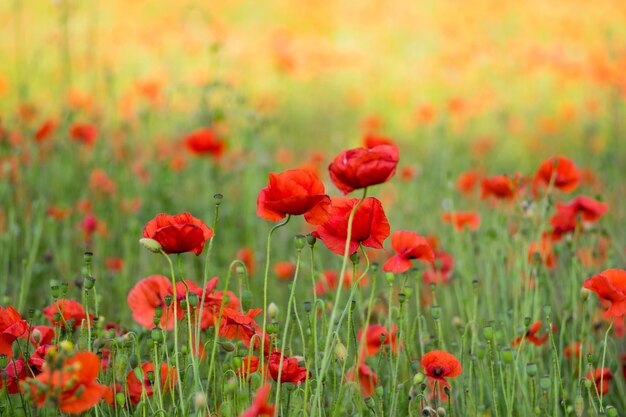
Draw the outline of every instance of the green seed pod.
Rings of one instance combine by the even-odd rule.
[[[95,284],[96,281],[94,277],[88,276],[87,278],[86,276],[83,282],[83,288],[86,290],[90,290],[94,288]]]
[[[171,305],[173,301],[173,296],[171,295],[166,295],[164,298],[165,303],[167,307],[171,306]]]
[[[483,338],[484,336],[485,340],[490,341],[493,339],[494,333],[493,328],[490,326],[485,326],[483,329]]]
[[[120,392],[118,392],[115,396],[115,400],[118,405],[120,406],[124,406],[125,402],[125,398],[124,393]]]
[[[316,242],[317,239],[313,236],[311,234],[307,234],[309,235],[306,235],[306,239],[309,246],[312,248],[315,246]]]
[[[507,347],[503,349],[501,353],[501,357],[504,363],[509,364],[513,362],[514,358],[514,354],[512,349]]]
[[[584,384],[586,389],[590,389],[591,388],[593,383],[590,379],[586,378],[584,380]]]
[[[378,397],[382,397],[384,394],[384,390],[382,386],[380,386],[376,387],[376,390],[375,390]]]
[[[402,292],[398,294],[398,300],[400,304],[403,304],[406,300],[406,294],[403,292]]]
[[[526,364],[526,372],[529,377],[533,378],[537,375],[538,369],[538,367],[536,363],[530,362]]]
[[[575,413],[577,417],[582,417],[584,410],[584,402],[583,397],[579,394],[578,394],[575,399]]]
[[[366,406],[370,409],[373,410],[375,409],[375,403],[374,399],[370,396],[371,397],[366,397],[364,401],[365,401]]]
[[[544,375],[546,376],[541,377],[539,383],[540,388],[545,391],[548,391],[550,388],[551,383],[550,378],[548,375]]]
[[[440,318],[441,314],[441,309],[439,306],[435,305],[434,304],[431,308],[431,314],[434,320],[438,320]]]
[[[155,327],[151,332],[151,337],[154,342],[158,344],[160,344],[163,342],[164,338],[163,332],[161,331],[163,330],[158,327]]]
[[[190,293],[188,296],[188,301],[189,305],[193,308],[197,306],[199,302],[199,298],[198,294],[194,293]]]
[[[310,301],[306,301],[302,304],[304,305],[304,310],[306,313],[310,313],[312,310],[312,302]]]
[[[221,193],[217,193],[213,195],[214,200],[214,204],[217,206],[220,206],[222,202],[223,198],[223,196]]]
[[[55,300],[59,298],[60,293],[60,289],[59,285],[55,284],[50,286],[52,298],[55,299]]]
[[[298,234],[300,235],[296,235],[294,239],[295,243],[295,246],[298,251],[300,251],[305,247],[306,243],[306,236],[304,235]]]
[[[188,308],[189,304],[187,299],[184,299],[180,301],[180,305],[184,312],[186,313]]]
[[[232,364],[233,368],[237,369],[241,368],[242,364],[242,359],[238,357],[234,357],[232,360]]]
[[[393,285],[395,279],[394,274],[390,272],[386,272],[385,274],[385,278],[388,283],[388,284]]]
[[[606,409],[606,413],[608,417],[616,417],[618,416],[618,412],[616,408],[612,406],[607,406]]]

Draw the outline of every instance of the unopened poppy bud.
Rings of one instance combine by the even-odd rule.
[[[298,251],[302,250],[305,247],[306,243],[306,239],[305,235],[296,235],[294,239],[295,243],[295,246]]]
[[[531,322],[531,317],[528,317],[528,316],[524,318],[524,327],[527,328],[530,326]]]
[[[193,397],[193,401],[195,406],[197,410],[201,410],[207,408],[207,398],[205,393],[203,392],[196,392]]]
[[[591,292],[590,290],[586,288],[582,288],[581,291],[581,296],[583,300],[587,300]]]
[[[529,377],[534,378],[536,375],[538,371],[538,369],[537,364],[536,364],[532,362],[528,362],[526,366],[526,372]]]
[[[616,417],[618,416],[618,412],[616,408],[612,406],[607,406],[606,409],[606,415],[609,417]]]
[[[378,397],[382,397],[384,393],[384,388],[382,386],[378,386],[376,389],[376,392]]]
[[[270,319],[274,319],[278,316],[279,312],[279,310],[276,304],[272,302],[268,305],[267,312],[268,316]]]
[[[353,265],[358,265],[360,258],[357,252],[355,252],[350,255],[350,259]]]
[[[461,329],[462,331],[463,329],[463,323],[462,319],[458,316],[454,316],[452,319],[452,324],[453,326]]]
[[[198,294],[194,293],[190,293],[188,296],[188,302],[191,307],[195,307],[197,306],[199,302],[199,298]]]
[[[583,381],[584,384],[586,389],[590,389],[592,386],[592,381],[590,379],[586,378],[584,378]]]
[[[137,355],[135,354],[134,354],[130,356],[129,361],[131,368],[137,368],[139,364],[139,359]]]
[[[171,306],[173,300],[173,296],[171,295],[166,295],[164,298],[165,303],[167,307]]]
[[[214,202],[216,206],[220,206],[222,202],[223,198],[223,194],[219,193],[215,193],[213,197],[214,198]]]
[[[307,236],[306,234],[306,239],[309,246],[312,248],[315,246],[316,242],[317,239],[314,236],[310,234],[308,234]]]
[[[72,352],[74,346],[72,342],[67,340],[66,340],[59,342],[59,346],[63,351],[68,352]]]
[[[425,375],[421,372],[416,373],[413,378],[413,383],[414,385],[418,385],[422,383],[425,379]]]
[[[35,328],[32,332],[31,335],[32,341],[33,341],[38,345],[41,340],[42,335],[40,330]]]
[[[241,367],[243,363],[241,358],[237,357],[233,357],[232,362],[233,367],[236,369],[242,368]]]
[[[411,298],[413,292],[413,288],[409,287],[404,287],[403,289],[403,293],[405,294],[407,299]]]
[[[124,393],[120,392],[118,392],[115,396],[115,400],[118,405],[120,406],[124,406],[125,402],[125,398]]]
[[[334,350],[336,359],[341,362],[345,361],[348,353],[347,349],[343,343],[339,342],[335,345],[335,348]]]
[[[162,249],[162,248],[161,244],[157,241],[153,239],[149,238],[141,238],[140,240],[139,238],[139,243],[145,248],[154,253],[160,253]]]
[[[59,285],[55,284],[53,286],[52,284],[50,288],[51,290],[51,294],[53,298],[54,299],[58,299],[60,294],[60,289]]]
[[[445,417],[446,415],[446,411],[443,407],[439,407],[438,409],[437,407],[437,416],[440,417]]]
[[[435,305],[434,304],[431,308],[431,314],[433,318],[433,319],[438,320],[440,317],[441,313],[441,309],[439,306]]]
[[[87,278],[86,276],[83,282],[83,288],[86,290],[90,290],[94,288],[95,284],[96,281],[94,277],[88,276]]]
[[[386,272],[385,274],[385,278],[387,282],[391,285],[394,283],[394,278],[395,280],[394,274],[391,272]]]
[[[306,313],[310,313],[312,309],[312,302],[310,301],[306,301],[302,304],[304,305],[304,309]]]
[[[512,363],[514,357],[512,349],[507,347],[502,350],[501,356],[504,363]]]
[[[226,342],[228,341],[220,343],[220,347],[221,347],[223,351],[228,352],[232,352],[235,350],[236,346],[231,342]]]
[[[152,340],[156,343],[162,343],[164,338],[162,330],[158,327],[155,327],[151,332],[151,336]]]
[[[241,302],[242,308],[245,312],[246,311],[250,309],[252,305],[252,292],[248,290],[244,290],[242,293],[241,298]]]
[[[368,397],[366,397],[365,400],[364,399],[366,405],[369,409],[374,410],[375,407],[375,403],[374,399],[370,396]]]

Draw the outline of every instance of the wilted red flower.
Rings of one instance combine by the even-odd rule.
[[[278,381],[278,376],[280,368],[280,361],[283,356],[283,363],[281,375],[281,383],[290,382],[295,384],[302,383],[308,378],[308,370],[304,367],[299,367],[298,360],[296,357],[285,357],[281,352],[274,352],[270,354],[268,362],[270,375],[276,381]]]
[[[453,225],[457,231],[462,231],[466,228],[473,230],[477,230],[481,223],[481,219],[479,214],[475,212],[466,211],[468,212],[447,212],[442,214],[442,219],[444,223],[448,223]]]
[[[57,127],[57,122],[53,119],[47,119],[40,127],[35,133],[35,138],[36,142],[42,142],[49,138]]]
[[[381,203],[377,198],[369,197],[362,201],[361,205],[357,208],[353,220],[348,253],[351,254],[357,251],[360,245],[377,249],[383,248],[383,243],[390,233],[390,227]],[[319,239],[332,251],[340,255],[344,255],[348,229],[348,221],[351,212],[361,199],[341,198],[333,198],[328,221],[316,228],[312,235]]]
[[[474,170],[469,170],[462,173],[457,177],[456,184],[457,189],[462,193],[467,194],[471,194],[476,187],[481,177],[481,172]]]
[[[600,369],[596,369],[593,374],[590,372],[586,374],[586,378],[594,382],[597,390],[599,394],[606,395],[609,390],[609,382],[613,376],[609,368],[602,368]]]
[[[89,146],[93,144],[97,138],[98,134],[98,129],[94,125],[86,123],[76,123],[71,126],[70,131],[70,137],[74,140],[82,143]]]
[[[608,269],[584,281],[583,287],[594,292],[599,296],[601,300],[607,301],[611,303],[608,309],[603,315],[607,319],[611,317],[619,319],[626,314],[626,271],[619,269]]]
[[[444,283],[449,281],[452,275],[454,267],[454,258],[449,253],[442,251],[434,251],[434,258],[433,262],[429,264],[423,273],[423,281],[428,284],[439,283]]]
[[[294,276],[295,272],[296,266],[293,262],[289,261],[282,261],[276,263],[273,268],[274,272],[279,279],[284,280],[292,280]]]
[[[4,375],[0,380],[0,389],[3,389],[3,381],[6,377],[6,389],[9,394],[17,394],[20,390],[20,381],[25,380],[28,375],[27,367],[23,359],[19,359],[15,360],[10,360],[7,365],[3,371]]]
[[[371,368],[364,363],[360,363],[358,366],[358,381],[362,395],[365,397],[370,397],[375,390],[377,385],[377,376]],[[355,381],[356,370],[354,368],[349,370],[346,374],[346,379],[349,381]]]
[[[324,192],[324,185],[316,175],[306,170],[295,169],[284,171],[278,174],[269,173],[269,184],[259,192],[257,200],[257,216],[276,222],[289,215],[303,215],[308,223],[315,225],[321,224],[327,220],[329,215],[330,198]]]
[[[191,153],[198,155],[209,155],[217,159],[223,155],[226,147],[225,141],[218,136],[214,129],[203,128],[195,131],[186,137],[184,141],[187,148]]]
[[[580,174],[578,169],[572,160],[562,156],[556,156],[545,161],[541,164],[535,176],[533,183],[533,190],[535,193],[540,185],[548,186],[554,176],[553,186],[565,192],[571,192],[577,188],[579,181]]]
[[[431,262],[434,260],[434,253],[426,238],[414,232],[408,231],[398,231],[393,233],[392,238],[392,247],[396,253],[383,265],[383,271],[399,274],[408,271],[412,266],[412,260],[416,259]]]
[[[194,217],[188,212],[176,215],[160,214],[146,224],[143,233],[143,237],[154,239],[160,243],[164,252],[168,254],[177,253],[192,252],[199,256],[202,252],[206,241],[214,235],[213,230],[200,220]]]
[[[43,372],[33,379],[29,379],[24,382],[28,386],[36,407],[42,407],[48,402],[57,406],[64,413],[79,414],[95,406],[103,397],[108,388],[96,381],[100,368],[100,360],[97,355],[91,352],[78,352],[65,361],[61,369],[44,368]],[[51,388],[43,391],[42,386]]]
[[[421,358],[421,365],[424,369],[426,373],[426,376],[447,386],[449,386],[449,384],[445,378],[454,378],[462,374],[462,368],[461,364],[455,356],[447,352],[439,350],[435,350],[427,353]]]
[[[59,325],[63,326],[72,319],[73,321],[73,327],[81,327],[82,321],[87,319],[83,306],[79,303],[73,300],[65,299],[59,299],[57,302],[43,309],[44,316],[55,326]],[[60,322],[56,322],[54,318],[55,313],[60,313],[62,317]],[[90,313],[90,321],[92,317]]]
[[[519,189],[519,173],[514,176],[500,175],[482,179],[481,184],[481,198],[485,199],[492,196],[498,199],[505,199],[509,200],[515,198]]]
[[[246,346],[249,346],[251,338],[256,334],[261,332],[260,326],[254,321],[254,317],[261,313],[263,309],[251,309],[245,314],[230,308],[224,308],[222,312],[221,325],[219,331],[219,336],[234,340],[242,340]]]
[[[250,407],[238,417],[255,417],[266,416],[273,417],[275,413],[275,406],[267,403],[270,394],[271,388],[271,384],[266,384],[258,390],[254,398]]]
[[[337,156],[329,166],[330,177],[334,184],[346,195],[356,189],[360,189],[383,183],[392,178],[395,173],[399,158],[399,152],[397,147],[392,145],[379,145],[369,149],[363,148],[357,148],[344,151]]]
[[[549,337],[548,332],[541,336],[538,336],[537,334],[541,328],[542,324],[542,321],[535,321],[530,327],[524,336],[520,336],[512,342],[512,346],[516,346],[520,344],[523,338],[524,339],[537,346],[540,346],[547,341]],[[556,332],[556,328],[553,324],[551,330]]]
[[[394,353],[397,351],[397,336],[396,338],[397,325],[394,324],[390,335],[387,329],[383,326],[379,324],[375,324],[367,327],[365,334],[365,345],[363,348],[363,353],[367,356],[372,356],[377,354],[383,345],[391,345],[391,348]],[[356,339],[361,342],[363,335],[363,329],[360,329]]]
[[[596,222],[608,211],[608,204],[600,202],[588,197],[580,195],[576,197],[566,204],[560,203],[556,203],[556,213],[550,219],[550,223],[552,227],[552,236],[555,240],[559,240],[564,234],[575,231],[578,224],[579,217],[584,225]]]
[[[10,306],[6,308],[0,307],[0,354],[6,355],[10,358],[13,356],[12,345],[14,341],[18,338],[27,336],[28,324],[13,307]]]
[[[387,137],[371,133],[369,133],[364,135],[363,139],[363,143],[364,147],[369,149],[374,148],[381,145],[389,145],[396,146],[393,140]]]
[[[128,394],[130,399],[133,404],[137,404],[141,399],[145,387],[145,394],[148,398],[154,394],[154,387],[151,381],[156,381],[155,366],[153,362],[146,362],[141,365],[140,372],[136,373],[134,369],[128,373],[126,383],[128,390]],[[176,369],[167,365],[165,362],[160,365],[160,386],[163,393],[169,392],[177,383],[177,376]],[[138,378],[137,373],[143,377],[141,381]],[[149,374],[153,375],[152,379]]]

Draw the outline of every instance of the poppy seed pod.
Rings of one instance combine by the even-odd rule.
[[[306,243],[306,237],[303,235],[296,235],[294,239],[296,248],[299,252],[300,251],[305,247]]]
[[[214,198],[214,202],[216,206],[220,206],[223,200],[223,194],[219,193],[215,193],[213,197]]]
[[[529,377],[533,378],[537,375],[538,369],[538,367],[536,363],[530,362],[526,364],[526,372]]]

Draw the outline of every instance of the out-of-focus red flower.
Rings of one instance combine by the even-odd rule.
[[[396,254],[389,259],[383,266],[383,271],[388,272],[396,273],[396,274],[405,272],[412,267],[412,260],[416,259],[431,262],[434,260],[434,253],[430,245],[426,239],[417,233],[409,231],[398,231],[393,233],[392,238],[392,247]]]
[[[344,151],[337,156],[329,166],[330,177],[334,184],[346,195],[356,189],[360,189],[383,183],[392,178],[395,173],[399,158],[399,152],[397,147],[392,145],[379,145],[369,149],[365,148],[357,148]]]
[[[597,390],[599,394],[606,395],[609,390],[609,382],[613,377],[613,376],[609,368],[602,368],[600,369],[596,369],[593,374],[590,372],[586,374],[586,378],[594,382]]]
[[[364,337],[365,346],[363,346],[362,353],[366,356],[372,356],[377,354],[382,346],[387,345],[391,345],[392,352],[397,353],[397,339],[396,335],[397,329],[397,325],[394,324],[390,335],[388,331],[385,327],[379,324],[375,324],[367,327]],[[356,339],[361,342],[363,335],[363,329],[360,329]]]
[[[558,261],[558,259],[553,249],[553,243],[551,237],[548,235],[544,235],[539,242],[531,242],[529,246],[528,255],[528,259],[531,264],[535,262],[534,257],[538,256],[541,261],[549,270],[555,267]]]
[[[548,186],[553,180],[553,186],[558,189],[564,192],[570,192],[574,190],[578,187],[580,172],[572,160],[562,156],[556,156],[543,162],[536,173],[533,182],[533,191],[536,193],[539,186]]]
[[[519,190],[520,182],[519,173],[514,176],[500,175],[482,179],[481,184],[481,198],[486,199],[490,197],[494,197],[498,199],[510,200],[515,198]]]
[[[381,203],[377,198],[369,197],[362,201],[361,205],[356,210],[353,221],[348,253],[351,254],[357,251],[360,245],[377,249],[382,249],[384,240],[390,235],[390,227]],[[344,254],[347,236],[349,215],[360,200],[348,198],[333,198],[328,221],[316,228],[312,235],[319,239],[332,251],[340,255]]]
[[[147,397],[151,397],[154,392],[154,387],[151,380],[156,382],[155,364],[151,362],[145,362],[140,366],[140,371],[136,373],[134,369],[128,373],[126,383],[128,391],[128,395],[132,403],[136,404],[141,400],[143,391]],[[176,369],[167,365],[165,362],[160,365],[160,386],[163,393],[169,392],[177,383],[177,376]],[[142,381],[138,378],[137,373],[141,376],[143,376]],[[152,379],[149,374],[153,375]]]
[[[91,172],[90,179],[90,190],[96,194],[104,194],[110,196],[114,195],[117,190],[117,184],[112,180],[110,178],[104,170],[100,169],[95,169]]]
[[[294,276],[295,272],[296,266],[293,262],[289,261],[282,261],[276,263],[273,268],[274,272],[279,279],[284,280],[292,280]]]
[[[580,195],[576,197],[567,204],[559,203],[556,204],[556,213],[550,219],[550,223],[552,227],[552,236],[554,240],[558,240],[565,234],[575,231],[578,224],[579,217],[583,226],[596,222],[608,211],[608,204],[600,202],[588,197]]]
[[[216,159],[219,159],[223,154],[226,148],[226,142],[218,136],[214,129],[203,128],[195,131],[189,135],[184,139],[185,145],[190,152],[196,155],[204,155],[211,156]]]
[[[98,129],[94,125],[86,123],[74,123],[70,128],[70,137],[74,140],[83,144],[89,146],[93,145],[98,136]]]
[[[275,406],[267,403],[270,395],[271,388],[271,384],[266,384],[258,390],[254,398],[250,407],[238,417],[255,417],[266,416],[273,417],[275,413]]]
[[[143,237],[154,239],[160,243],[164,252],[168,254],[177,253],[192,252],[199,256],[202,252],[206,241],[212,237],[214,233],[205,223],[186,212],[181,214],[174,215],[160,214],[146,224],[143,233]]]
[[[427,353],[421,358],[421,365],[424,369],[427,377],[439,382],[446,386],[450,386],[446,379],[447,378],[454,378],[462,374],[462,368],[461,364],[455,356],[447,352],[439,350],[435,350]]]
[[[245,264],[249,278],[253,276],[256,270],[256,263],[255,259],[254,252],[252,248],[246,247],[241,249],[237,253],[236,258],[240,260]]]
[[[48,345],[40,345],[31,355],[28,361],[29,368],[33,371],[34,375],[38,375],[40,373],[44,370],[44,366],[46,363],[46,357],[49,350],[54,346]]]
[[[339,282],[338,275],[334,270],[325,270],[320,278],[316,283],[315,290],[317,295],[320,296],[336,289]],[[361,278],[362,273],[358,271],[355,277],[351,271],[346,271],[342,284],[343,288],[351,288],[355,280]],[[366,287],[369,282],[369,278],[366,274],[359,283],[359,286]]]
[[[288,382],[296,384],[303,383],[308,377],[308,370],[304,367],[300,367],[298,363],[298,359],[294,357],[285,357],[281,352],[274,352],[270,354],[268,363],[269,365],[269,371],[272,378],[276,381],[278,381],[278,376],[280,368],[280,361],[282,356],[283,358],[282,370],[280,379],[283,383]]]
[[[73,300],[65,299],[59,299],[57,302],[43,309],[44,316],[55,326],[59,325],[63,326],[72,319],[73,321],[73,327],[76,328],[81,326],[83,320],[87,319],[83,306],[79,303]],[[55,321],[55,313],[61,313],[61,319],[59,322]],[[90,314],[90,320],[92,319],[92,315]]]
[[[480,172],[476,170],[469,170],[462,173],[457,177],[456,186],[459,191],[464,194],[470,194],[473,192],[482,176]]]
[[[110,257],[105,260],[105,266],[107,270],[114,272],[120,272],[123,270],[124,266],[124,262],[122,258],[118,257]]]
[[[537,334],[540,330],[542,325],[542,321],[535,321],[530,327],[524,336],[519,336],[512,342],[512,346],[516,346],[521,343],[522,339],[526,339],[529,342],[537,346],[540,346],[548,340],[550,334],[546,333],[544,335],[538,336]],[[551,330],[552,332],[556,331],[556,327],[553,324]]]
[[[358,383],[360,387],[360,391],[364,397],[368,397],[372,395],[377,385],[377,376],[371,368],[364,363],[360,363],[358,366]],[[353,368],[346,373],[346,379],[349,381],[356,381],[356,370]]]
[[[604,314],[605,319],[613,317],[619,319],[623,317],[626,313],[626,271],[619,269],[608,269],[584,281],[583,287],[594,292],[603,300],[610,302],[610,306]]]
[[[95,406],[103,397],[108,388],[96,381],[100,368],[100,360],[97,355],[91,352],[78,352],[65,361],[61,369],[44,368],[43,372],[33,379],[27,379],[25,382],[37,407],[42,407],[47,403],[55,404],[63,413],[79,414]],[[44,391],[42,387],[51,387]]]
[[[423,273],[423,279],[426,284],[436,284],[448,282],[452,275],[454,267],[454,258],[449,253],[442,251],[434,251],[434,258],[433,262],[429,264]]]
[[[564,354],[567,358],[572,360],[577,359],[581,356],[581,353],[583,349],[583,345],[579,342],[574,342],[567,345],[564,349]],[[592,346],[588,345],[585,350],[588,354],[593,352]]]
[[[582,264],[587,267],[597,269],[603,266],[607,259],[608,251],[611,245],[611,240],[605,236],[600,236],[595,246],[591,247],[582,247],[577,250],[576,253],[577,258],[581,260]]]
[[[46,141],[53,133],[57,126],[57,122],[53,119],[47,119],[39,128],[35,133],[35,141],[39,143]]]
[[[66,219],[70,216],[72,212],[72,208],[65,208],[57,206],[52,206],[48,208],[47,213],[48,215],[56,220],[61,221]]]
[[[392,139],[387,137],[372,133],[368,133],[363,136],[363,144],[365,148],[370,149],[382,145],[388,145],[397,146]]]
[[[85,240],[90,240],[95,232],[98,230],[99,222],[97,217],[91,213],[87,213],[83,218],[79,225],[83,233]]]
[[[480,227],[481,221],[480,215],[478,213],[469,211],[465,212],[460,212],[447,212],[442,214],[442,219],[444,223],[448,223],[453,225],[456,230],[460,232],[467,228],[471,230],[476,230]]]
[[[269,173],[269,185],[260,191],[257,200],[257,216],[276,222],[289,215],[303,215],[308,223],[315,225],[321,224],[327,220],[329,215],[330,199],[325,193],[323,184],[316,175],[309,171],[296,169],[284,171],[278,174]]]

